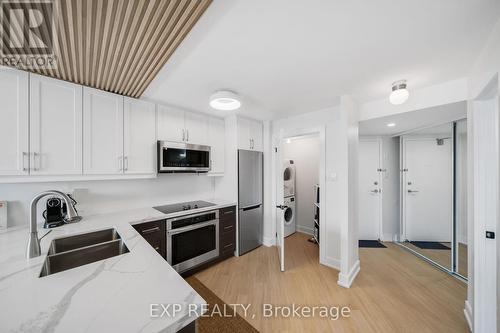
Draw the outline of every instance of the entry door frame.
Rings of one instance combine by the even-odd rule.
[[[280,202],[277,197],[277,176],[282,177],[282,173],[283,157],[280,164],[278,160],[277,148],[282,151],[284,143],[287,139],[318,134],[320,143],[319,166],[320,205],[320,216],[319,263],[337,269],[339,268],[337,264],[327,259],[326,251],[329,241],[326,235],[328,228],[328,223],[326,219],[325,209],[326,205],[326,151],[326,130],[325,126],[319,126],[307,128],[299,128],[287,130],[281,129],[279,133],[272,136],[272,194],[272,231],[275,236],[277,233],[276,226],[277,214],[276,216],[277,209],[275,208]],[[311,219],[313,218],[311,213]]]
[[[378,233],[378,240],[383,240],[383,198],[384,193],[383,182],[383,177],[382,173],[383,173],[385,169],[384,165],[383,152],[383,143],[382,138],[378,137],[359,137],[359,142],[377,142],[379,147],[378,168],[378,180],[380,192],[378,198],[379,196],[379,208],[378,229],[377,227]]]

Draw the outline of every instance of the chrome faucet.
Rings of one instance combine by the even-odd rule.
[[[46,196],[53,195],[61,197],[64,201],[66,205],[67,209],[67,218],[65,221],[69,223],[81,221],[81,217],[79,216],[74,208],[70,198],[64,193],[59,191],[54,190],[50,190],[37,194],[32,200],[30,206],[31,215],[30,216],[30,233],[27,247],[27,251],[26,256],[28,259],[40,256],[41,254],[40,240],[50,232],[50,231],[40,238],[38,237],[37,222],[37,204],[40,199]]]

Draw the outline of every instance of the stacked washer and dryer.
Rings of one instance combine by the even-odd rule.
[[[284,188],[284,205],[288,207],[284,211],[285,225],[284,236],[286,237],[296,232],[296,214],[295,191],[295,166],[293,160],[285,160],[284,165],[283,172]]]

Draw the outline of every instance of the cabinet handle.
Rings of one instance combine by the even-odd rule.
[[[186,130],[186,141],[189,141],[189,130]]]
[[[233,246],[233,243],[229,243],[231,244],[226,245],[223,247],[224,249],[229,247]]]
[[[41,166],[40,155],[39,153],[33,152],[33,170],[35,171],[39,171]],[[38,158],[39,166],[37,169],[36,164],[37,166],[36,160],[37,156]]]
[[[229,225],[231,226],[226,226],[225,225],[224,230],[227,230],[233,228],[233,225]]]
[[[224,211],[223,214],[225,215],[229,214],[233,214],[235,212],[232,210],[228,210],[230,211]]]
[[[156,227],[147,229],[141,231],[142,234],[147,234],[155,232],[160,231],[160,227]]]
[[[122,156],[119,156],[118,159],[118,171],[123,171],[123,160]]]
[[[124,171],[127,171],[128,169],[128,156],[125,156],[124,159]]]
[[[160,247],[155,247],[155,250],[159,252],[160,251]]]
[[[185,129],[182,129],[182,141],[185,141]]]
[[[28,170],[28,168],[27,168],[25,163],[26,159],[26,158],[28,155],[28,153],[26,152],[22,152],[22,168],[23,172],[27,172]]]

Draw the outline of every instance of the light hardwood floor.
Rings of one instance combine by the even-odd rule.
[[[338,271],[318,264],[318,247],[307,241],[308,235],[297,233],[286,239],[286,273],[279,272],[277,248],[263,246],[241,257],[227,260],[196,274],[197,278],[217,295],[226,303],[252,303],[251,314],[245,319],[261,332],[469,332],[463,313],[464,303],[466,296],[466,284],[444,273],[396,245],[386,242],[387,249],[360,248],[361,270],[351,289],[346,289],[337,285]],[[349,306],[352,310],[351,317],[334,321],[322,318],[297,319],[293,318],[263,318],[261,311],[263,302],[278,305],[306,305]],[[245,315],[240,309],[239,314]]]

